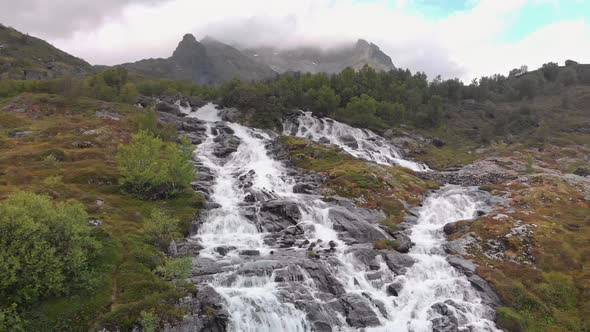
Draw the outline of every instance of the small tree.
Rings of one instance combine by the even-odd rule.
[[[160,210],[153,210],[148,218],[145,219],[144,224],[144,233],[148,241],[156,245],[163,250],[167,248],[171,241],[181,238],[181,234],[179,228],[180,221],[177,219],[164,213]]]
[[[554,82],[556,79],[558,75],[559,71],[559,67],[557,63],[553,62],[549,62],[542,65],[541,70],[543,74],[544,77],[549,81]]]
[[[174,196],[188,186],[192,178],[193,173],[190,161],[189,144],[187,140],[183,140],[180,145],[171,142],[165,143],[158,137],[153,136],[150,132],[143,130],[132,136],[130,144],[120,145],[117,154],[117,159],[122,177],[120,182],[124,190],[151,199]]]

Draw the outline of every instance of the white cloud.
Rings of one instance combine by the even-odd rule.
[[[326,46],[362,38],[372,41],[389,54],[398,67],[424,71],[431,77],[441,73],[445,77],[457,76],[467,81],[476,76],[503,73],[524,63],[534,68],[547,61],[561,61],[571,57],[582,62],[590,62],[590,29],[587,21],[566,21],[547,26],[516,42],[503,41],[502,37],[528,1],[551,1],[547,0],[481,0],[472,8],[441,19],[429,20],[407,9],[411,4],[411,0],[399,0],[393,4],[387,1],[355,2],[351,0],[276,0],[272,1],[258,0],[243,1],[239,0],[196,1],[192,0],[168,0],[155,5],[147,5],[136,2],[126,6],[118,15],[110,17],[95,29],[83,29],[64,39],[51,39],[56,45],[93,63],[112,64],[152,57],[168,57],[184,33],[191,32],[199,38],[210,35],[226,42],[250,45],[269,44],[287,46],[298,44],[320,44]]]

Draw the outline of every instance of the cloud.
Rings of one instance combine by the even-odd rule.
[[[91,29],[103,23],[107,19],[116,18],[121,10],[130,4],[139,3],[146,5],[154,5],[167,0],[42,0],[0,0],[2,4],[2,11],[0,11],[0,22],[36,35],[42,35],[49,38],[65,38],[71,36],[75,31]]]
[[[570,58],[590,63],[590,30],[587,20],[563,20],[537,29],[523,38],[515,41],[503,38],[523,13],[528,15],[525,10],[528,4],[548,2],[553,6],[561,6],[550,0],[519,0],[503,1],[491,0],[469,1],[469,6],[435,18],[423,16],[414,6],[416,0],[398,0],[393,2],[384,0],[361,1],[345,0],[251,0],[247,1],[231,0],[202,1],[188,0],[104,0],[93,5],[96,14],[80,14],[78,6],[68,9],[74,22],[67,33],[47,32],[40,33],[41,37],[47,37],[57,46],[93,63],[114,64],[152,57],[169,57],[184,33],[193,32],[199,39],[207,35],[232,44],[251,46],[270,45],[284,47],[313,44],[328,47],[362,38],[372,41],[390,55],[397,67],[426,72],[431,78],[439,74],[446,78],[455,77],[468,81],[477,76],[508,72],[512,68],[525,64],[533,69],[548,61],[561,61]],[[53,13],[77,1],[55,0],[50,5],[44,0],[27,0],[21,1],[37,6],[32,12],[41,17],[42,8]],[[41,22],[30,26],[51,25]],[[31,27],[24,31],[34,32]]]

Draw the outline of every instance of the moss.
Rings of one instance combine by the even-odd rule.
[[[376,249],[390,249],[397,250],[400,246],[400,242],[396,240],[379,240],[375,242],[374,241],[373,248]]]

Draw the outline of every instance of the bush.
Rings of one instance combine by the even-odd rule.
[[[154,210],[144,222],[144,233],[148,240],[162,249],[166,249],[172,240],[180,239],[181,235],[179,227],[180,221],[177,219],[166,214],[159,210]]]
[[[0,271],[0,306],[9,305],[13,303],[30,304],[41,298],[67,294],[76,288],[86,288],[90,286],[92,273],[92,262],[96,252],[101,247],[98,241],[92,236],[87,214],[80,203],[53,203],[48,197],[34,194],[21,192],[13,195],[6,200],[0,203]]]
[[[143,130],[133,135],[129,144],[119,146],[117,154],[118,165],[122,176],[120,181],[124,190],[142,197],[152,199],[171,197],[176,195],[189,185],[193,175],[190,159],[192,151],[192,147],[186,138],[181,139],[181,145],[170,142],[164,142],[147,131]]]
[[[170,280],[180,280],[189,278],[191,273],[192,266],[192,262],[190,257],[181,257],[183,258],[171,259],[167,259],[164,264],[156,269],[156,271],[162,278]]]

